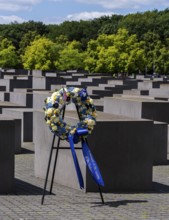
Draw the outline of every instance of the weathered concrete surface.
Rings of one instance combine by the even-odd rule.
[[[15,139],[15,121],[6,117],[2,117],[1,115],[0,120],[0,194],[4,194],[14,192],[14,161],[15,145],[14,147]]]
[[[28,108],[15,108],[11,109],[9,108],[5,108],[7,109],[3,109],[3,114],[17,119],[21,119],[22,124],[21,129],[22,145],[23,143],[24,142],[32,142],[33,140],[33,110]]]
[[[168,124],[166,123],[158,122],[154,121],[153,128],[153,152],[152,150],[154,160],[154,164],[165,164],[167,163],[167,159],[168,137]]]
[[[30,92],[10,92],[10,102],[15,103],[19,105],[26,106],[24,107],[32,108],[33,106],[33,94]]]
[[[155,100],[151,97],[135,97],[129,96],[131,97],[115,97],[111,98],[107,97],[104,100],[104,112],[106,113],[110,113],[114,114],[123,115],[130,117],[138,118],[142,118],[169,123],[169,113],[168,115],[169,109],[169,102],[159,100]]]
[[[113,115],[109,114],[99,113],[96,126],[93,132],[88,138],[89,144],[95,158],[99,166],[105,182],[104,191],[111,192],[122,190],[124,191],[145,190],[151,189],[152,185],[152,168],[153,160],[152,151],[153,147],[152,145],[153,141],[152,137],[153,133],[153,122],[148,120],[138,120],[129,118],[122,116]],[[34,111],[34,123],[33,127],[35,150],[35,175],[39,177],[44,178],[48,161],[50,148],[52,141],[53,135],[50,131],[44,120],[44,113],[41,111]],[[59,154],[55,178],[57,183],[77,189],[79,189],[79,187],[70,150],[59,150]],[[87,170],[81,150],[77,150],[77,154],[84,178],[85,186],[85,191],[97,191],[97,187]],[[65,117],[65,122],[72,124],[76,124],[78,120],[76,112],[67,111]],[[62,141],[60,146],[69,146],[66,141]],[[55,145],[58,144],[56,140]]]
[[[2,114],[2,109],[7,108],[22,108],[25,107],[18,104],[14,103],[13,103],[6,101],[0,101],[0,114]]]

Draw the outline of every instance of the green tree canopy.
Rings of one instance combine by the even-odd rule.
[[[129,35],[128,31],[125,29],[119,29],[117,33],[118,34],[108,35],[104,35],[106,34],[101,35],[95,40],[93,40],[89,41],[88,45],[86,58],[84,62],[86,63],[85,69],[91,72],[99,72],[122,73],[126,73],[139,72],[144,70],[145,68],[146,63],[145,54],[144,48],[142,48],[143,42],[139,43],[139,42],[136,35]]]
[[[12,44],[12,42],[5,38],[6,39],[3,39],[0,43],[0,67],[3,68],[17,68],[17,66],[19,62],[19,57],[17,56],[15,47]]]
[[[69,43],[68,42],[64,49],[60,51],[59,59],[57,60],[56,60],[55,64],[56,68],[61,70],[76,69],[84,69],[84,65],[83,61],[86,53],[82,52],[80,45],[81,46],[80,42],[76,41],[73,41]]]
[[[36,69],[47,70],[51,70],[55,68],[54,62],[55,62],[57,54],[57,49],[55,43],[54,43],[50,40],[44,37],[43,38],[35,39],[31,44],[31,45],[26,48],[24,55],[20,56],[22,57],[23,65],[25,69]]]

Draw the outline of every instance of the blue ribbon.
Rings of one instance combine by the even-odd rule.
[[[85,139],[83,137],[82,140],[82,150],[85,161],[88,168],[91,174],[95,181],[98,185],[104,186],[104,182],[97,164],[89,148]],[[76,171],[80,187],[80,188],[84,188],[84,184],[82,175],[78,161],[75,150],[74,145],[74,143],[78,143],[77,142],[78,137],[82,137],[88,134],[88,133],[87,129],[80,128],[79,127],[73,137],[70,133],[68,136],[68,139],[69,141],[72,154]]]
[[[82,137],[88,134],[88,130],[83,128],[78,128],[76,131],[76,132],[73,137],[73,141],[75,144],[79,142],[79,137]]]
[[[85,140],[82,140],[82,150],[85,160],[86,163],[90,171],[92,176],[97,184],[103,186],[104,186],[104,182],[99,169],[97,164]]]
[[[73,158],[76,171],[79,183],[81,189],[84,188],[84,184],[82,175],[78,161],[74,147],[73,136],[70,134],[69,133],[68,138],[70,145],[71,151]]]

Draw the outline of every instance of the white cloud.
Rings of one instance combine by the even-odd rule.
[[[75,21],[83,20],[87,20],[101,17],[102,16],[110,16],[115,13],[111,12],[80,12],[82,13],[77,13],[68,15],[65,20],[70,20],[68,21],[72,20],[70,21],[77,20]]]
[[[80,13],[70,14],[65,17],[49,17],[44,19],[43,22],[46,24],[59,24],[65,21],[73,21],[88,20],[101,17],[102,16],[110,16],[114,14],[113,12],[82,12]]]
[[[16,11],[27,10],[31,9],[32,6],[42,1],[40,0],[10,0],[8,1],[4,0],[0,0],[0,11]]]
[[[78,2],[87,4],[91,4],[100,5],[105,8],[110,9],[126,9],[124,8],[133,9],[141,9],[143,7],[155,8],[159,8],[159,6],[169,7],[169,0],[89,0],[75,0]]]
[[[12,22],[16,22],[21,23],[26,21],[20,17],[13,15],[10,16],[0,16],[0,24],[8,24]]]

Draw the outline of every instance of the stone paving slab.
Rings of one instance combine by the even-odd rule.
[[[15,175],[16,179],[16,194],[6,195],[0,195],[0,220],[141,220],[145,219],[154,220],[169,220],[169,165],[163,166],[154,166],[153,177],[154,175],[154,189],[152,192],[124,193],[103,193],[105,205],[101,204],[99,193],[84,193],[83,191],[75,190],[54,184],[53,189],[53,195],[46,195],[45,198],[44,205],[41,205],[42,190],[45,181],[34,177],[34,165],[33,163],[34,157],[32,144],[25,146],[25,150],[23,154],[17,155],[15,159],[16,163],[16,171]]]

